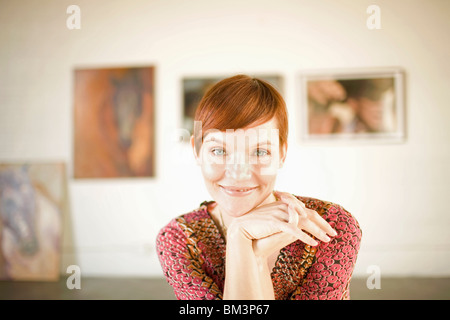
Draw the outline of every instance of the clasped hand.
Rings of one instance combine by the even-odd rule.
[[[257,207],[241,217],[234,219],[229,229],[229,233],[239,234],[252,242],[254,251],[257,256],[263,257],[267,257],[277,250],[299,239],[306,244],[313,246],[317,246],[318,242],[306,233],[307,232],[315,237],[320,241],[327,242],[331,240],[329,236],[337,236],[336,232],[316,211],[307,208],[303,203],[290,193],[274,191],[274,195],[279,199],[278,201]]]

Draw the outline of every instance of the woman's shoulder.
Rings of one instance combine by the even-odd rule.
[[[204,201],[197,208],[173,218],[164,226],[160,229],[156,237],[157,246],[163,248],[165,243],[186,245],[188,242],[192,244],[202,240],[206,236],[210,236],[208,230],[211,230],[214,223],[208,211],[208,206],[211,202]]]
[[[208,205],[212,202],[204,201],[196,208],[188,212],[179,215],[173,218],[162,228],[160,232],[169,230],[170,229],[178,229],[182,226],[184,226],[206,219],[210,218],[208,210]]]
[[[203,201],[198,207],[188,212],[184,213],[180,215],[173,219],[181,223],[193,223],[197,222],[201,220],[210,219],[211,217],[209,213],[209,205],[215,201]]]
[[[304,203],[307,208],[315,210],[319,212],[320,213],[322,213],[318,211],[324,211],[328,209],[334,207],[334,208],[338,208],[342,207],[339,204],[324,200],[312,197],[302,196],[298,196],[300,195],[293,194],[297,199]]]

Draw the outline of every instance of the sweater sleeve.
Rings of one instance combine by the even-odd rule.
[[[326,210],[323,216],[326,221],[339,233],[329,243],[321,242],[320,241],[314,262],[305,278],[291,296],[291,299],[316,299],[345,300],[350,299],[349,289],[349,285],[359,249],[362,233],[358,223],[353,216],[339,205],[334,204]]]
[[[202,267],[203,263],[202,259],[195,244],[189,239],[180,227],[175,218],[159,232],[156,241],[157,252],[162,269],[167,281],[172,287],[178,300],[207,300],[222,299],[222,293],[214,282],[205,272]]]

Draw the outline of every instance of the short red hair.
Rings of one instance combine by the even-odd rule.
[[[194,121],[201,121],[201,131],[196,124],[194,127],[194,135],[195,149],[198,154],[202,144],[205,133],[209,130],[213,129],[221,131],[225,131],[228,129],[242,129],[251,126],[257,126],[269,121],[275,117],[279,132],[279,140],[280,150],[287,143],[288,129],[288,114],[285,102],[280,93],[271,85],[265,81],[245,75],[238,75],[222,80],[209,89],[203,97],[196,110]]]

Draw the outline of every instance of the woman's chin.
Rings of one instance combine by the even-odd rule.
[[[232,207],[234,206],[224,206],[223,209],[229,216],[237,218],[246,214],[253,209],[254,209],[254,206],[250,205],[245,205],[247,206]]]

